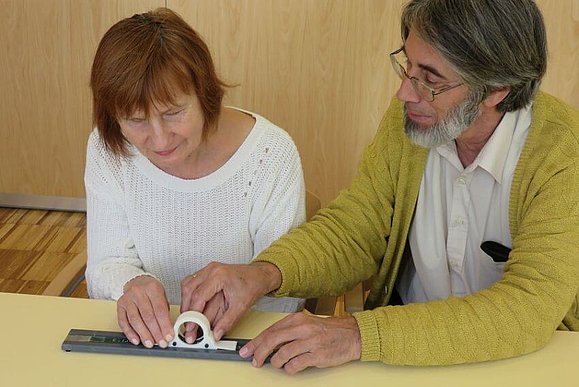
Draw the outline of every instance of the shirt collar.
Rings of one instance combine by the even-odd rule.
[[[531,105],[513,112],[509,112],[505,113],[495,130],[472,164],[465,168],[465,172],[472,172],[476,167],[480,167],[486,171],[501,185],[506,162],[512,142],[529,128],[531,120]],[[454,155],[453,159],[460,163],[456,154],[456,146],[454,142],[440,146],[436,148],[439,154],[451,162],[450,154]]]

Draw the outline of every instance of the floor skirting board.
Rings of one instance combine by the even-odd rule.
[[[47,210],[69,211],[72,212],[86,212],[86,198],[59,197],[55,196],[28,195],[22,194],[0,193],[0,207],[19,208]]]

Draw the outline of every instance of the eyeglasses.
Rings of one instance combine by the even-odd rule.
[[[435,90],[422,81],[415,77],[409,76],[404,66],[396,59],[396,55],[403,51],[405,47],[402,47],[397,50],[389,54],[390,59],[395,72],[403,81],[406,78],[410,80],[414,90],[418,94],[426,101],[431,102],[434,100],[435,96],[447,91],[455,88],[462,85],[464,83],[459,83],[455,85],[446,86],[439,90]]]

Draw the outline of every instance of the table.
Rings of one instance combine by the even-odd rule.
[[[550,342],[544,349],[528,355],[506,360],[474,364],[434,367],[389,366],[379,363],[355,362],[329,369],[309,369],[292,377],[268,365],[260,369],[253,368],[249,362],[204,360],[63,352],[60,347],[70,328],[120,331],[116,323],[116,304],[109,301],[0,293],[2,339],[0,355],[0,386],[104,386],[108,387],[125,386],[276,386],[360,386],[495,386],[579,386],[579,332],[556,332]],[[249,338],[284,316],[275,313],[250,312],[231,333],[232,337]]]

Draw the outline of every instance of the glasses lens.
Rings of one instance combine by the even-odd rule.
[[[411,81],[415,91],[425,100],[431,103],[434,99],[433,91],[422,82],[415,78],[410,78]]]
[[[399,77],[399,78],[404,79],[404,70],[402,66],[396,59],[392,54],[391,59],[391,63],[393,68],[395,72]]]

